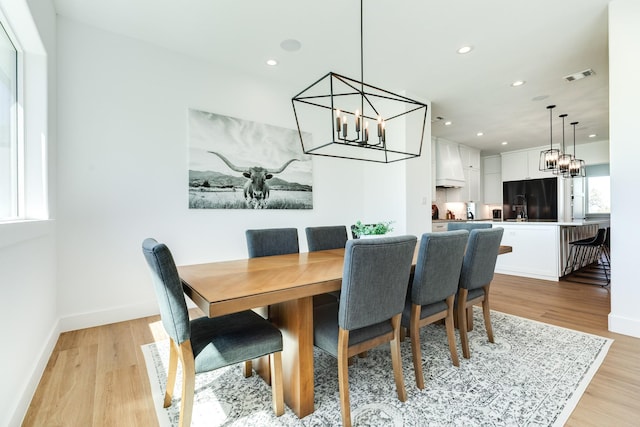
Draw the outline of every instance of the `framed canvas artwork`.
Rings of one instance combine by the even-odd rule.
[[[302,153],[297,130],[285,128],[189,108],[188,116],[189,142],[189,208],[199,209],[313,209],[312,166],[311,156]]]

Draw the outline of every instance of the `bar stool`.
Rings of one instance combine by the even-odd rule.
[[[602,256],[607,230],[605,229],[599,229],[597,233],[594,237],[571,242],[570,243],[570,251],[564,271],[564,275],[571,273],[593,263],[597,262],[602,265],[608,283],[609,281],[608,270],[602,263],[600,259]]]

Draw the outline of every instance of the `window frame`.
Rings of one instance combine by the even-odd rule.
[[[609,202],[609,212],[593,212],[589,211],[590,203],[589,204],[590,191],[589,178],[605,177],[609,177],[609,201],[611,202],[611,191],[610,178],[609,164],[598,164],[594,165],[587,166],[586,172],[585,185],[585,215],[590,218],[596,218],[609,217],[611,213],[611,204]]]
[[[21,112],[20,103],[22,95],[22,81],[20,77],[22,70],[22,56],[21,51],[7,19],[0,13],[0,38],[5,36],[15,52],[15,68],[11,71],[12,76],[6,76],[12,83],[11,91],[14,99],[12,104],[9,108],[10,113],[9,150],[9,155],[10,161],[9,165],[10,171],[9,183],[7,188],[10,195],[7,201],[1,201],[9,206],[8,213],[4,216],[0,216],[0,222],[20,220],[24,215],[24,150]]]

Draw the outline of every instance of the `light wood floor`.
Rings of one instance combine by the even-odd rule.
[[[152,403],[145,365],[140,345],[166,338],[158,317],[149,317],[131,321],[65,333],[61,335],[36,392],[24,421],[23,426],[156,426],[157,422]],[[610,305],[608,290],[595,286],[565,282],[558,283],[497,274],[491,286],[491,307],[495,310],[615,339],[604,362],[584,394],[569,421],[567,426],[640,426],[640,340],[607,332],[607,319]]]

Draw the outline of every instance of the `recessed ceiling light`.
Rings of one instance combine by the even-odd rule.
[[[500,144],[502,145],[506,145],[509,143],[506,141],[504,141]]]
[[[475,135],[479,136],[483,136],[484,135],[483,132],[477,132],[477,134]]]
[[[596,134],[591,134],[590,133],[589,138],[594,138],[598,135]]]
[[[278,61],[274,59],[268,59],[266,62],[266,64],[270,66],[274,66],[278,65]]]
[[[512,88],[513,87],[516,87],[524,85],[526,82],[522,80],[518,80],[511,83]]]
[[[301,49],[301,44],[298,40],[292,39],[288,39],[281,42],[280,45],[281,48],[286,51],[291,52],[297,51]]]
[[[471,46],[462,46],[464,47],[460,47],[457,51],[457,53],[462,54],[466,54],[472,51],[473,49],[473,47]]]
[[[443,124],[445,124],[445,126],[449,126],[453,123],[451,121],[447,121]]]

